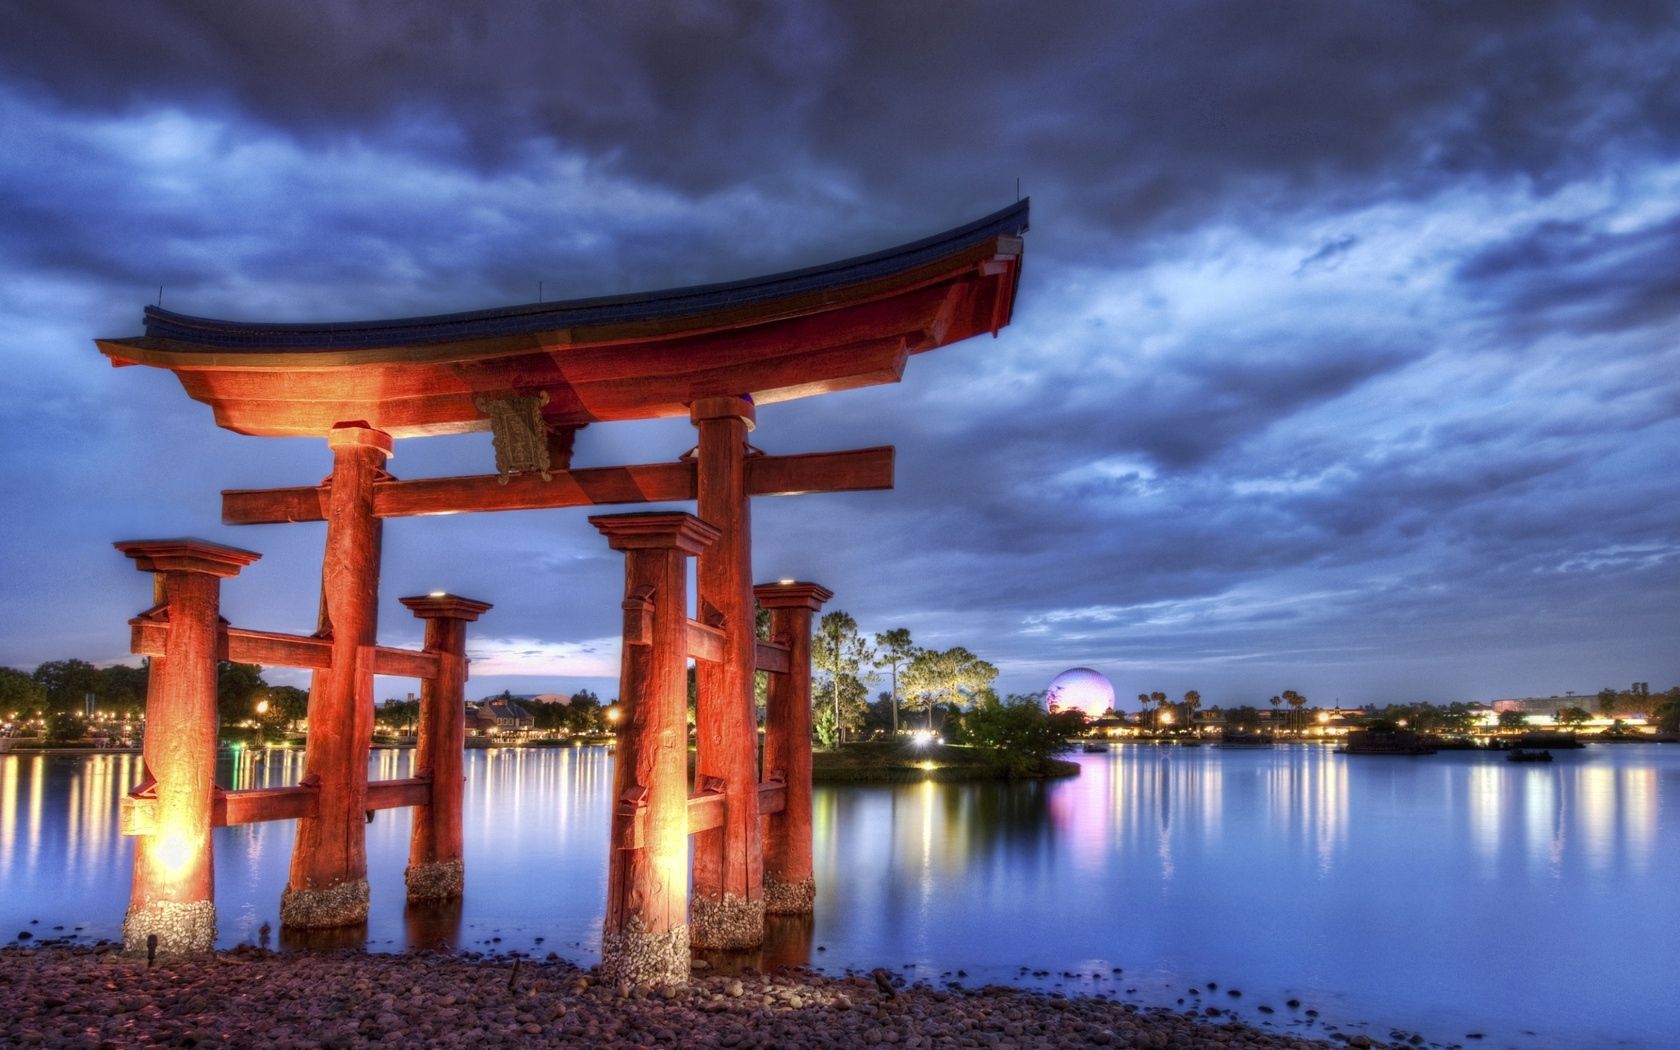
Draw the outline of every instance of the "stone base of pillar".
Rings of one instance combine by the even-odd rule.
[[[156,954],[160,956],[205,953],[213,950],[216,936],[216,910],[212,901],[157,901],[140,908],[130,908],[125,917],[123,928],[124,950],[131,954],[145,955],[148,951],[148,938],[154,934],[157,938]]]
[[[451,861],[435,861],[410,866],[404,871],[408,902],[418,902],[457,899],[464,895],[464,862],[458,859]]]
[[[691,967],[689,927],[680,926],[660,935],[646,931],[639,918],[633,918],[626,928],[618,932],[607,931],[603,933],[601,971],[604,978],[613,982],[623,981],[640,986],[659,986],[682,985],[688,983]]]
[[[707,949],[736,950],[756,948],[763,943],[765,904],[763,900],[752,900],[731,894],[725,894],[718,898],[692,897],[690,904],[691,941],[695,946]]]
[[[791,883],[782,883],[766,875],[764,882],[764,909],[767,914],[788,915],[812,914],[814,910],[815,887],[814,878]]]
[[[328,928],[356,925],[366,921],[369,908],[369,889],[366,878],[343,881],[325,889],[292,890],[289,886],[283,892],[280,911],[281,926],[285,927],[304,928]]]

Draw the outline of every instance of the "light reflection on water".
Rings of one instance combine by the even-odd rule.
[[[781,922],[761,964],[808,961],[827,969],[884,965],[935,981],[966,969],[968,984],[1001,979],[1171,1004],[1192,982],[1244,988],[1240,1009],[1256,1008],[1298,995],[1332,1019],[1370,1019],[1413,1027],[1448,1042],[1476,1029],[1513,1045],[1575,1045],[1617,1038],[1660,1047],[1680,1020],[1667,983],[1680,968],[1680,749],[1631,744],[1558,754],[1552,765],[1513,765],[1486,754],[1443,754],[1421,759],[1341,756],[1314,746],[1251,751],[1127,746],[1080,758],[1082,775],[1055,783],[819,787],[815,802],[816,918]],[[372,907],[368,928],[282,944],[361,943],[385,951],[420,944],[547,953],[594,962],[603,903],[611,755],[597,748],[471,751],[466,798],[468,897],[458,909],[405,909],[401,891],[411,821],[406,811],[381,811],[367,829]],[[117,831],[117,798],[139,778],[139,756],[0,756],[0,939],[22,929],[115,937],[126,905],[131,846]],[[216,868],[222,943],[256,942],[275,919],[295,829],[289,821],[217,831]],[[229,788],[294,785],[303,775],[301,750],[223,752],[217,776]],[[411,775],[412,751],[376,751],[369,772],[381,780]]]

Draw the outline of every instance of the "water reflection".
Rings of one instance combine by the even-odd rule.
[[[1127,745],[1080,758],[1081,776],[1052,783],[819,787],[813,800],[818,907],[813,919],[776,919],[764,951],[717,963],[766,969],[810,960],[828,969],[885,965],[933,979],[962,967],[977,981],[1019,978],[1018,966],[1083,973],[1084,990],[1119,991],[1095,978],[1123,966],[1128,986],[1182,990],[1184,979],[1241,982],[1253,999],[1316,995],[1359,1015],[1419,1023],[1418,1004],[1469,1024],[1486,1022],[1487,1004],[1537,1025],[1577,1026],[1563,1043],[1594,1043],[1581,1018],[1615,1019],[1614,1034],[1651,1030],[1669,995],[1658,976],[1680,971],[1680,940],[1652,933],[1680,928],[1680,901],[1669,890],[1680,873],[1680,749],[1635,744],[1560,754],[1550,766],[1511,765],[1495,755],[1445,753],[1424,759],[1342,756],[1320,747],[1232,750]],[[403,810],[381,812],[367,829],[372,903],[368,927],[327,936],[330,943],[559,953],[587,965],[597,952],[604,893],[612,756],[599,749],[474,750],[466,757],[466,900],[453,908],[407,908],[402,891],[411,820]],[[132,847],[117,831],[117,799],[139,776],[138,755],[0,756],[0,937],[27,926],[86,923],[85,936],[116,937],[126,903]],[[221,943],[260,943],[264,925],[283,947],[323,941],[278,932],[277,912],[295,829],[290,821],[219,830],[214,836]],[[302,751],[274,748],[222,752],[217,781],[231,788],[287,786],[302,779]],[[413,753],[375,751],[369,773],[380,779],[411,776]],[[1372,950],[1400,937],[1409,951]],[[1609,975],[1604,982],[1579,982],[1582,971]]]

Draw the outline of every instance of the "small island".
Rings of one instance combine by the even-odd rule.
[[[930,780],[943,782],[1058,778],[1078,775],[1079,764],[1050,756],[1015,756],[1014,764],[984,749],[968,746],[898,740],[849,743],[836,750],[813,751],[813,780],[817,783],[856,783],[863,782],[900,783]]]

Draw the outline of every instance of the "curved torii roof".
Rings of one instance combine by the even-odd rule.
[[[664,291],[519,306],[418,318],[315,324],[256,323],[195,318],[148,306],[143,337],[95,340],[114,365],[143,364],[172,370],[190,396],[211,406],[219,425],[241,433],[269,436],[324,434],[339,422],[359,421],[399,437],[486,429],[477,396],[547,395],[541,414],[551,426],[575,426],[593,421],[687,415],[687,404],[701,398],[747,394],[764,404],[900,379],[908,356],[1003,327],[1011,317],[1028,217],[1026,200],[952,230],[870,255],[765,277]]]

